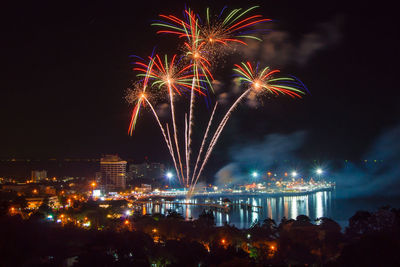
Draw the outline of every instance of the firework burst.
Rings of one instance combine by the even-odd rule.
[[[205,44],[206,49],[211,51],[214,57],[218,57],[224,54],[223,51],[233,47],[229,44],[235,43],[238,44],[247,45],[246,39],[254,39],[259,41],[263,41],[253,34],[257,32],[257,31],[251,28],[258,24],[271,21],[271,19],[266,19],[261,16],[263,15],[249,15],[252,11],[258,8],[258,6],[254,6],[245,10],[241,9],[235,9],[228,13],[224,8],[218,16],[212,16],[208,7],[206,11],[206,19],[204,25],[201,26],[201,39]]]
[[[173,15],[160,15],[161,20],[155,22],[151,25],[163,28],[157,31],[158,34],[172,34],[184,39],[184,46],[187,56],[191,61],[196,63],[193,67],[198,67],[205,77],[210,88],[212,88],[210,81],[214,79],[210,70],[212,66],[212,60],[223,55],[223,51],[231,47],[230,44],[233,43],[247,45],[245,39],[254,39],[260,41],[262,40],[253,34],[257,31],[251,28],[258,24],[271,21],[271,19],[266,19],[259,15],[248,15],[254,10],[258,8],[258,5],[247,9],[235,9],[230,12],[224,12],[225,7],[217,17],[210,14],[210,9],[206,8],[206,19],[203,20],[195,15],[194,11],[190,9],[184,10],[184,18],[181,19]]]
[[[182,181],[185,179],[184,171],[184,167],[182,163],[180,146],[178,138],[178,132],[176,123],[175,100],[174,102],[175,94],[181,96],[182,92],[189,91],[192,99],[195,92],[201,95],[205,95],[202,91],[207,90],[203,85],[202,74],[197,74],[192,72],[194,63],[184,66],[179,65],[177,59],[177,55],[174,55],[170,62],[167,56],[165,56],[163,61],[157,53],[154,57],[150,57],[150,63],[146,64],[142,62],[135,62],[136,66],[134,70],[141,72],[137,76],[142,78],[147,84],[151,79],[151,87],[161,89],[166,88],[167,90],[170,104],[171,112],[174,147],[173,149],[170,137],[169,127],[167,127],[168,138],[165,137],[168,148],[171,150],[172,154],[176,153],[176,158],[178,159],[179,167],[177,170],[179,180]],[[135,106],[132,124],[135,125],[137,120],[138,112],[141,103],[149,103],[149,101],[143,102],[144,98],[139,96],[138,104]],[[187,156],[187,144],[185,141],[185,153]],[[193,80],[199,81],[195,84],[193,82]],[[154,111],[155,115],[159,121],[157,114]],[[186,133],[184,138],[187,139]]]
[[[148,106],[152,111],[161,130],[175,167],[178,179],[182,185],[189,188],[188,195],[192,194],[207,162],[222,132],[235,108],[251,93],[261,96],[265,94],[280,95],[287,95],[293,98],[301,98],[306,88],[302,82],[293,76],[281,76],[279,70],[273,70],[268,67],[260,68],[248,62],[235,65],[234,71],[243,86],[244,90],[229,108],[217,126],[215,132],[211,131],[214,119],[217,115],[217,109],[218,103],[215,104],[208,122],[195,162],[191,163],[192,145],[191,138],[194,124],[193,113],[196,95],[208,96],[213,80],[212,70],[215,64],[215,59],[219,57],[234,44],[246,45],[246,39],[255,39],[261,41],[255,34],[257,30],[251,29],[257,24],[272,21],[259,15],[250,15],[258,6],[245,9],[237,9],[224,13],[224,8],[218,16],[211,15],[209,9],[206,10],[206,17],[203,21],[192,9],[185,9],[182,18],[172,15],[160,15],[160,19],[151,25],[161,27],[157,34],[171,34],[177,36],[183,42],[184,54],[178,59],[177,55],[172,56],[169,61],[167,55],[162,58],[158,55],[149,57],[148,63],[136,62],[134,70],[139,72],[140,81],[131,94],[130,100],[136,104],[133,110],[129,131],[131,135],[136,124],[141,107]],[[163,125],[152,105],[149,92],[151,88],[168,97],[171,115],[172,127],[167,123]],[[184,127],[179,134],[176,123],[175,98],[181,96],[190,92],[188,112],[184,114]],[[182,144],[185,144],[181,152]]]
[[[281,70],[271,70],[268,66],[260,70],[259,71],[258,64],[255,68],[250,62],[243,63],[243,61],[240,65],[236,64],[234,70],[239,76],[239,81],[242,83],[247,85],[254,93],[259,94],[264,92],[271,93],[275,95],[288,95],[294,98],[296,97],[301,98],[304,93],[304,86],[302,82],[292,77],[285,77],[279,76]]]
[[[134,103],[136,100],[136,104],[132,112],[130,124],[128,130],[128,134],[131,136],[136,126],[137,120],[137,119],[140,113],[140,110],[141,106],[145,104],[145,103],[142,96],[146,93],[146,89],[147,89],[150,76],[153,67],[154,61],[154,59],[150,58],[150,60],[148,64],[142,64],[145,65],[144,73],[142,81],[137,82],[134,87],[134,90],[129,90],[127,94],[127,101],[130,103]],[[133,69],[136,70],[136,68]]]
[[[290,77],[277,77],[281,70],[271,70],[268,66],[258,71],[258,64],[255,69],[250,62],[242,63],[239,65],[235,64],[234,70],[239,76],[239,81],[247,88],[235,101],[225,114],[209,143],[206,153],[197,174],[193,172],[191,191],[189,194],[192,194],[196,184],[221,134],[231,115],[234,110],[249,93],[253,92],[258,95],[265,93],[271,93],[277,95],[288,95],[294,98],[301,98],[304,93],[305,86],[300,80]],[[195,168],[197,170],[197,164]]]

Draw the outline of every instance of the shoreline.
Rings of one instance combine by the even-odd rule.
[[[196,193],[191,196],[191,198],[217,197],[222,197],[235,196],[242,197],[251,196],[249,197],[255,196],[276,197],[293,196],[297,196],[308,195],[319,192],[334,191],[336,190],[336,186],[332,186],[330,187],[316,188],[316,189],[298,192],[220,192],[216,193],[212,192],[204,193]],[[161,195],[155,195],[151,197],[166,197],[183,198],[187,198],[186,194],[170,195],[165,195],[159,194]]]

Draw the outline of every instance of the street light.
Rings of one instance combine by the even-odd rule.
[[[297,176],[297,172],[295,171],[294,171],[291,173],[293,178],[295,178]]]
[[[97,185],[95,181],[94,180],[91,184],[92,190],[92,196],[94,199],[95,189],[96,185]]]
[[[257,178],[259,175],[257,171],[253,171],[251,175],[252,175],[253,178]]]
[[[174,176],[172,172],[170,171],[169,170],[166,174],[166,178],[168,179],[168,187],[170,187],[171,181],[171,180],[173,177]]]
[[[323,171],[321,168],[317,168],[316,171],[317,174],[320,175],[324,172]]]

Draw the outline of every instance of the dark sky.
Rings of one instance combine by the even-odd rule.
[[[147,56],[156,45],[159,52],[176,53],[175,39],[156,35],[150,24],[160,12],[180,15],[185,2],[164,1],[92,1],[16,1],[2,7],[2,77],[0,81],[0,119],[1,123],[0,142],[0,158],[17,157],[49,158],[70,157],[97,157],[103,153],[118,153],[127,158],[142,159],[145,155],[156,161],[170,160],[156,123],[147,111],[143,113],[133,137],[127,135],[131,107],[124,101],[124,92],[135,78],[129,55]],[[398,122],[400,111],[398,103],[398,66],[399,52],[398,17],[393,7],[380,2],[368,6],[366,1],[349,1],[345,3],[334,1],[229,1],[230,8],[246,7],[256,4],[261,5],[259,13],[276,21],[269,26],[273,30],[251,56],[286,72],[294,74],[306,83],[311,93],[304,100],[278,99],[267,99],[262,106],[252,110],[244,104],[238,109],[221,140],[211,164],[222,165],[228,157],[228,146],[247,140],[258,140],[268,133],[288,133],[306,130],[308,137],[304,155],[308,157],[357,159],[378,135]],[[186,2],[203,13],[207,4],[215,10],[223,8],[223,1]],[[231,67],[226,65],[223,71],[215,76],[224,82],[224,91],[230,91]],[[236,63],[240,56],[226,58],[226,64]]]

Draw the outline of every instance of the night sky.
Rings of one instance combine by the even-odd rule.
[[[156,29],[149,24],[161,13],[181,14],[186,2],[168,1],[92,1],[17,1],[2,8],[2,65],[0,119],[1,123],[0,142],[0,158],[37,158],[98,157],[103,153],[117,153],[126,158],[141,159],[148,156],[151,160],[169,162],[168,153],[156,124],[149,112],[144,112],[138,122],[137,129],[131,138],[127,133],[131,108],[124,99],[125,90],[135,81],[130,55],[148,56],[155,46],[160,53],[177,53],[175,38],[155,35]],[[267,25],[271,31],[263,43],[255,46],[250,54],[233,55],[218,64],[221,68],[215,77],[223,83],[222,92],[230,91],[232,77],[231,66],[248,55],[251,60],[257,60],[297,76],[306,84],[311,93],[302,100],[293,100],[289,98],[265,99],[262,106],[253,109],[244,104],[236,111],[217,147],[215,156],[211,161],[212,168],[217,168],[229,161],[229,146],[243,142],[256,141],[271,133],[289,134],[300,130],[307,133],[306,143],[301,152],[304,157],[331,159],[359,159],[378,135],[399,122],[400,108],[398,104],[398,75],[399,46],[398,17],[393,6],[386,5],[381,1],[369,6],[366,1],[348,1],[344,4],[336,1],[229,1],[229,7],[234,8],[259,4],[262,8],[257,12],[276,21]],[[208,4],[214,10],[221,10],[224,3],[220,1],[187,2],[201,13]],[[209,115],[208,111],[203,107],[203,113]]]

